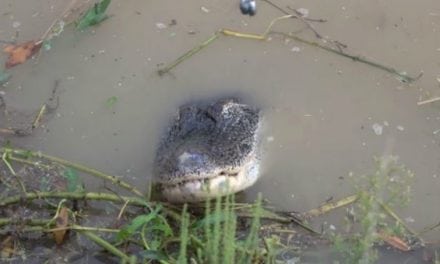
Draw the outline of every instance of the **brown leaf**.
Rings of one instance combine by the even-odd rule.
[[[15,252],[14,247],[13,239],[12,236],[8,236],[1,242],[0,246],[1,250],[1,259],[4,259],[11,258]]]
[[[378,235],[384,242],[397,249],[405,252],[411,250],[411,247],[404,241],[402,239],[398,237],[393,235],[387,234],[384,231],[380,231],[379,230]]]
[[[56,219],[56,230],[53,231],[53,233],[56,244],[60,245],[64,240],[65,235],[67,231],[68,221],[68,211],[66,207],[62,207],[60,210],[58,217]]]
[[[39,51],[42,45],[42,41],[41,40],[35,41],[32,40],[18,45],[7,45],[3,50],[4,52],[9,54],[8,60],[6,61],[5,66],[6,68],[10,68],[26,61],[30,58],[37,52]]]

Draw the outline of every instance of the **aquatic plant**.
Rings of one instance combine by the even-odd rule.
[[[375,159],[375,171],[371,174],[365,175],[355,180],[355,187],[357,190],[357,200],[349,214],[346,218],[346,230],[357,230],[348,235],[338,234],[332,234],[332,240],[335,248],[342,256],[343,263],[373,263],[377,260],[378,256],[375,246],[383,242],[394,243],[393,247],[399,247],[398,243],[402,243],[400,249],[405,251],[405,247],[409,247],[404,242],[400,242],[400,238],[407,234],[414,235],[411,229],[405,225],[403,221],[399,218],[395,218],[390,222],[386,215],[393,212],[390,208],[397,206],[404,206],[408,204],[411,196],[410,189],[410,183],[414,176],[412,172],[398,163],[397,157],[391,156],[388,156]]]

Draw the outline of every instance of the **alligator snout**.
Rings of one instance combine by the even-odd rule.
[[[259,161],[258,140],[260,123],[259,110],[239,102],[235,99],[222,99],[210,103],[202,102],[185,105],[181,107],[170,128],[158,148],[154,168],[154,175],[161,188],[163,197],[169,201],[178,202],[188,202],[199,201],[240,191],[252,185],[259,178]]]

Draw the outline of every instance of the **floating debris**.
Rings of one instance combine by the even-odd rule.
[[[300,14],[301,14],[302,17],[308,17],[309,15],[309,10],[305,8],[299,8],[295,10]]]
[[[200,10],[201,8],[201,12],[202,10],[204,13],[208,13],[211,11],[209,9],[203,6],[201,6]]]
[[[21,23],[19,21],[15,21],[12,23],[12,27],[15,29],[16,29],[21,26]]]
[[[161,22],[157,22],[156,25],[157,28],[160,29],[166,29],[168,26],[165,24]]]
[[[15,66],[21,64],[26,61],[39,51],[41,47],[43,42],[41,40],[37,40],[37,41],[32,40],[21,44],[15,45],[8,45],[2,50],[6,53],[10,55],[9,56],[5,64],[5,68],[10,68]]]
[[[374,123],[372,126],[372,128],[375,134],[379,136],[380,135],[382,135],[383,131],[383,126],[377,123]]]

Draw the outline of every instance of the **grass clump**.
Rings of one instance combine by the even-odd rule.
[[[233,195],[222,198],[217,198],[214,202],[206,201],[204,211],[204,217],[197,220],[195,217],[192,222],[185,206],[182,216],[182,223],[180,231],[181,236],[180,241],[180,251],[178,263],[211,263],[215,264],[224,263],[255,263],[256,260],[263,259],[263,254],[258,241],[260,226],[260,220],[262,207],[260,196],[250,209],[252,213],[249,228],[238,227],[237,220],[238,220],[234,206],[235,204]],[[238,234],[236,230],[240,230]]]
[[[237,206],[233,195],[225,197],[219,197],[212,201],[208,201],[203,205],[184,205],[179,217],[170,217],[161,205],[148,209],[149,213],[137,216],[122,228],[116,237],[116,243],[129,245],[134,243],[144,248],[137,256],[138,260],[145,261],[156,261],[162,263],[209,263],[218,264],[241,263],[263,263],[268,253],[260,242],[259,235],[261,224],[260,220],[263,212],[261,195],[254,204],[248,204],[246,210],[250,213],[248,218],[239,220],[236,212]],[[200,208],[202,216],[199,215]]]

